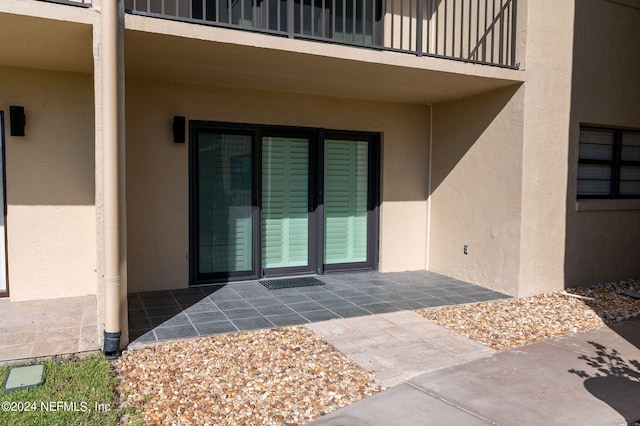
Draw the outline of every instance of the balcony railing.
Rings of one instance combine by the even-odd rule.
[[[516,40],[517,0],[157,0],[125,0],[125,7],[129,13],[260,32],[277,35],[378,49],[412,53],[421,56],[437,57],[517,69],[519,65],[516,61]]]
[[[87,7],[87,8],[92,6],[92,0],[40,0],[42,1],[51,3],[64,4],[74,6]]]

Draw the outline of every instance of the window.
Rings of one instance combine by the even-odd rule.
[[[593,198],[640,198],[640,130],[625,130],[621,129],[580,126],[577,197],[582,199]]]

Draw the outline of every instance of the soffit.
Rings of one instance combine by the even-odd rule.
[[[28,16],[4,13],[0,13],[0,64],[11,66],[80,72],[92,72],[93,68],[92,45],[92,25]]]
[[[418,57],[408,54],[331,45],[326,43],[295,40],[235,30],[208,27],[192,24],[179,23],[175,28],[197,29],[193,36],[171,35],[173,23],[165,21],[158,32],[153,27],[154,21],[163,21],[155,18],[127,16],[139,29],[126,29],[125,34],[125,53],[126,75],[131,77],[186,82],[190,83],[288,92],[414,104],[437,103],[466,97],[522,82],[522,72],[440,59]]]

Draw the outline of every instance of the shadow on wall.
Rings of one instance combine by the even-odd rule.
[[[595,356],[582,355],[578,359],[585,361],[590,371],[572,369],[568,371],[585,379],[584,387],[594,396],[606,403],[624,417],[629,426],[633,426],[640,418],[640,369],[640,361],[627,359],[620,354],[616,349],[610,349],[595,342],[589,342],[595,349]]]
[[[519,89],[519,84],[509,87],[451,102],[435,105],[433,115],[433,141],[434,139],[432,170],[432,194],[450,173],[489,127],[508,104]],[[513,142],[522,144],[522,133],[519,140]]]

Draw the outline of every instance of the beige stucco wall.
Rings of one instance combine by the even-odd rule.
[[[96,293],[96,262],[94,183],[94,150],[93,85],[91,75],[82,73],[54,72],[20,68],[0,67],[0,110],[5,111],[7,210],[7,228],[10,300],[19,300],[87,295]],[[24,105],[26,116],[26,137],[11,137],[9,130],[9,105]]]
[[[432,180],[429,269],[433,271],[514,295],[518,292],[520,237],[520,221],[522,158],[522,123],[524,88],[515,86],[486,94],[434,106],[433,123]],[[463,252],[463,246],[468,244],[468,255]]]
[[[387,271],[424,269],[426,256],[426,217],[428,146],[428,107],[278,93],[129,79],[127,83],[126,107],[127,111],[127,179],[128,287],[130,292],[184,287],[188,286],[189,222],[188,145],[172,143],[172,119],[175,114],[185,116],[190,120],[199,120],[318,127],[335,129],[383,132],[381,229],[380,236],[380,271]]]
[[[522,198],[519,297],[564,288],[565,220],[568,166],[567,162],[571,97],[572,43],[573,35],[573,1],[538,0],[527,2],[526,75],[524,103],[524,138],[522,176]]]
[[[565,268],[567,286],[586,285],[598,282],[640,277],[640,201],[576,201],[579,127],[581,123],[640,129],[640,71],[638,65],[638,54],[640,50],[640,2],[627,1],[628,6],[602,0],[582,0],[576,3],[571,122],[567,203],[566,255]]]

